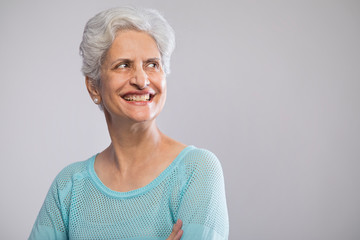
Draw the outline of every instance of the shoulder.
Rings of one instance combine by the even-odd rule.
[[[216,155],[212,152],[206,149],[198,148],[193,146],[189,146],[186,152],[181,160],[181,164],[185,171],[184,173],[187,177],[196,178],[204,180],[208,180],[215,181],[219,180],[223,178],[223,172],[221,164],[219,160]]]
[[[89,166],[90,162],[94,156],[84,161],[80,161],[70,164],[62,169],[58,174],[55,179],[53,183],[53,187],[55,187],[59,190],[61,190],[74,181],[74,179],[82,178],[86,176],[87,174],[88,164]]]
[[[182,160],[184,165],[186,165],[189,169],[198,170],[217,170],[221,169],[221,164],[219,160],[216,155],[212,152],[206,149],[194,147],[195,146],[190,146],[189,149],[186,153]]]

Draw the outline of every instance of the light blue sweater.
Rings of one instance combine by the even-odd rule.
[[[207,239],[220,240],[228,239],[229,225],[222,168],[216,156],[209,151],[191,146],[187,146],[159,176],[146,186],[129,192],[117,192],[110,189],[101,182],[94,169],[94,163],[96,155],[85,161],[72,164],[62,170],[55,179],[49,191],[31,232],[30,240],[72,239],[101,240],[99,239],[163,240],[169,237],[174,223],[180,218],[183,222],[183,234],[182,239],[189,240]]]

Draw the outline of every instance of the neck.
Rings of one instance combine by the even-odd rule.
[[[163,145],[166,138],[156,126],[155,120],[140,123],[127,120],[115,121],[111,121],[107,118],[107,123],[110,136],[112,142],[110,146],[104,151],[105,157],[109,161],[121,172],[125,172],[129,169],[138,167],[151,161],[157,152]]]

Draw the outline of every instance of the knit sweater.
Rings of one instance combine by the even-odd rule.
[[[98,177],[94,169],[95,155],[85,161],[73,163],[62,170],[55,179],[52,184],[31,232],[30,240],[72,239],[101,240],[119,239],[138,240],[163,240],[169,237],[174,223],[180,218],[183,222],[183,240],[213,239],[220,240],[228,239],[229,227],[223,173],[220,163],[214,154],[204,149],[200,149],[193,146],[187,146],[162,173],[147,185],[141,188],[127,192],[120,192],[114,191],[105,186]]]

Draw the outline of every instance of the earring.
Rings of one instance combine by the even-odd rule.
[[[98,98],[94,98],[93,100],[96,105],[99,101]]]

